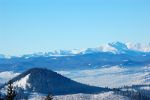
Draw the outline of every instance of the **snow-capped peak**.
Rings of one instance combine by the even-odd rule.
[[[129,49],[143,52],[150,52],[150,43],[148,44],[143,44],[139,43],[135,44],[131,43],[126,43],[126,44]]]
[[[117,42],[112,42],[114,43],[109,43],[110,46],[113,47],[119,51],[129,50],[128,49],[128,48],[126,44],[125,43]]]
[[[22,56],[17,56],[19,57],[23,57],[28,59],[28,58],[32,57],[36,57],[43,56],[41,57],[45,56],[43,57],[56,56],[71,56],[81,54],[97,53],[100,52],[110,52],[115,54],[126,53],[129,51],[140,52],[150,52],[150,43],[148,44],[143,44],[139,43],[135,44],[131,43],[114,42],[112,43],[104,44],[99,46],[95,48],[78,49],[66,50],[58,50],[47,52],[44,53],[44,52],[35,53],[31,54],[24,55]],[[10,57],[9,55],[8,57],[4,55],[0,55],[0,58],[8,58],[6,59],[10,58],[9,59],[15,56]]]
[[[150,52],[150,44],[147,45],[143,44],[138,44],[140,43],[136,44],[126,43],[118,42],[114,42],[112,43],[104,44],[99,46],[95,48],[80,49],[66,50],[57,50],[50,52],[45,53],[41,54],[40,52],[40,57],[41,55],[48,56],[68,56],[80,54],[87,54],[91,53],[106,52],[111,52],[116,54],[120,53],[118,54],[122,53],[126,53],[128,51],[132,51],[130,50],[135,51],[146,52]]]
[[[117,52],[117,49],[108,44],[104,45],[102,45],[99,47],[102,52],[113,52],[113,53]]]

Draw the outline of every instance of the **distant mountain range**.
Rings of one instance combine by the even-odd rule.
[[[150,43],[148,44],[143,44],[139,43],[135,44],[129,43],[113,42],[114,43],[110,43],[103,45],[102,45],[96,48],[90,48],[78,50],[79,49],[67,50],[57,50],[50,52],[42,53],[42,52],[30,54],[28,54],[20,56],[8,56],[1,54],[0,53],[0,58],[6,58],[21,57],[29,58],[32,57],[40,57],[43,56],[41,57],[45,56],[43,57],[56,56],[70,56],[75,55],[88,54],[92,53],[105,52],[109,52],[118,54],[123,53],[127,53],[132,51],[133,52],[139,52],[150,53]]]
[[[110,43],[107,45],[96,48],[91,48],[84,50],[79,50],[81,51],[75,50],[69,51],[63,50],[52,52],[42,54],[44,53],[25,55],[18,57],[10,57],[9,59],[2,56],[1,55],[0,62],[0,71],[24,71],[31,68],[37,67],[42,68],[46,68],[54,70],[70,70],[89,69],[98,68],[104,66],[114,66],[116,65],[129,67],[132,66],[146,66],[150,64],[150,46],[148,45],[144,47],[143,45],[139,44],[134,45],[130,44],[125,44],[118,42],[114,43]]]
[[[46,94],[46,95],[50,93],[53,95],[65,95],[69,94],[86,93],[91,94],[95,93],[99,93],[109,91],[109,89],[105,88],[98,87],[86,85],[81,83],[76,82],[61,75],[57,73],[50,70],[38,68],[33,68],[23,73],[16,77],[11,80],[13,83],[13,87],[14,85],[16,92],[17,90],[19,95],[21,95],[22,92],[27,93],[28,93],[28,95],[35,93]],[[1,88],[4,92],[7,85],[7,84]]]

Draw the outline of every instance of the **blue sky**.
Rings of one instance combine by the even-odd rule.
[[[0,53],[2,54],[15,55],[31,53],[36,52],[45,52],[57,49],[68,49],[94,47],[105,43],[117,41],[128,42],[132,42],[136,43],[137,42],[146,43],[150,42],[150,0],[0,0]]]

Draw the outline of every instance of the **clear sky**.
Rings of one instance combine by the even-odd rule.
[[[135,42],[133,43],[139,42],[146,43],[150,42],[150,0],[0,0],[0,54],[14,55],[31,53],[36,52],[45,52],[60,49],[68,49],[93,47],[97,47],[97,46],[105,43],[117,41],[128,42]]]

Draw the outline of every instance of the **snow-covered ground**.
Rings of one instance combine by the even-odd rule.
[[[7,71],[3,72],[0,72],[0,84],[2,84],[6,82],[16,76],[20,74],[21,73],[15,73],[11,71]]]
[[[99,69],[87,70],[71,71],[58,71],[58,73],[59,73],[74,80],[79,82],[96,86],[107,87],[112,87],[110,88],[116,87],[120,87],[126,85],[130,85],[128,86],[135,84],[150,84],[150,79],[149,81],[150,73],[150,68],[149,66],[143,67],[130,67],[130,68],[115,66],[111,66],[113,67],[104,67]]]
[[[146,90],[150,90],[150,86],[144,86],[139,89]]]
[[[150,66],[136,67],[122,67],[118,66],[106,67],[105,66],[98,69],[85,70],[71,71],[56,71],[59,73],[67,77],[79,82],[91,85],[105,87],[112,87],[110,88],[116,87],[120,87],[125,85],[146,84],[150,84]],[[18,75],[19,75],[19,73],[15,73],[11,71],[6,71],[8,72],[0,72],[0,84],[7,82],[10,79]]]
[[[20,80],[13,83],[14,87],[20,87],[24,89],[26,89],[26,87],[30,87],[30,83],[29,85],[28,81],[30,74],[29,74]]]
[[[106,93],[94,94],[77,94],[69,95],[55,96],[54,95],[53,100],[131,100],[127,97],[121,96],[122,95],[117,95],[112,92],[104,92]],[[39,94],[35,95],[34,93],[34,96],[30,96],[32,97],[28,100],[44,100],[45,97],[41,96],[37,95]]]

